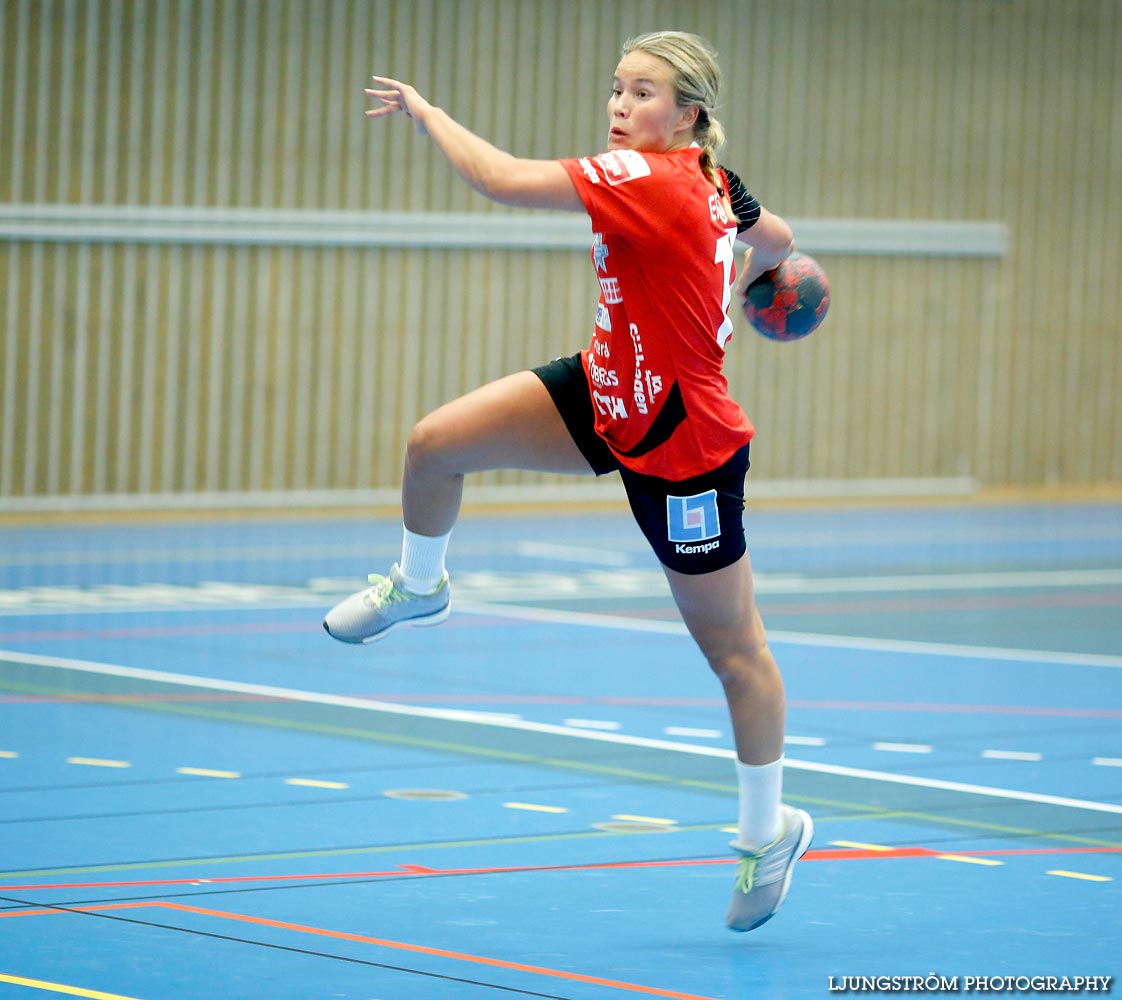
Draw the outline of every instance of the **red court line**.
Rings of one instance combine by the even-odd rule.
[[[420,865],[406,864],[385,871],[329,872],[297,874],[151,880],[110,881],[11,885],[0,885],[0,891],[61,890],[104,888],[133,888],[167,886],[197,886],[262,882],[307,881],[329,879],[355,879],[411,876],[495,874],[703,866],[735,864],[735,858],[600,863],[596,864],[443,869]],[[914,846],[875,850],[852,848],[819,849],[807,851],[800,862],[932,858],[949,852]],[[1016,855],[1058,855],[1122,853],[1122,847],[1097,846],[1093,847],[1062,847],[969,851],[953,851],[958,856],[973,857]],[[0,914],[1,918],[19,914]]]
[[[35,910],[4,914],[0,917],[44,915],[55,915],[63,913],[90,913],[106,910],[149,907],[157,907],[300,933],[354,942],[497,968],[601,986],[624,991],[679,1000],[716,1000],[702,995],[681,992],[489,957],[340,931],[230,912],[214,910],[170,901],[145,901],[141,902]]]
[[[736,858],[662,861],[622,862],[576,865],[488,867],[484,868],[439,869],[426,866],[405,864],[394,869],[379,871],[221,877],[47,884],[14,885],[0,886],[0,891],[17,891],[59,889],[117,888],[191,885],[195,886],[253,882],[303,881],[325,879],[352,879],[412,876],[501,874],[530,872],[583,871],[635,868],[678,867],[735,864]],[[801,860],[815,860],[813,850]],[[885,852],[866,852],[872,856],[883,857]],[[862,852],[846,851],[847,856],[856,856]]]
[[[146,900],[144,901],[124,902],[112,904],[102,904],[94,906],[74,907],[55,907],[23,910],[14,912],[0,913],[0,918],[5,918],[59,914],[75,912],[91,912],[103,910],[141,908],[159,904],[155,902]]]
[[[293,882],[332,879],[365,879],[461,875],[509,874],[543,872],[570,872],[731,865],[738,861],[734,858],[597,863],[572,865],[489,867],[479,868],[438,869],[427,866],[406,864],[384,871],[336,872],[321,873],[152,880],[111,881],[16,885],[0,885],[0,891],[57,890],[219,885],[223,884]],[[914,846],[869,850],[854,848],[819,849],[807,851],[800,862],[931,858],[947,852]],[[1104,847],[1062,848],[1001,852],[954,852],[963,856],[981,856],[992,853],[1025,853],[1048,854],[1122,852],[1122,848]]]
[[[60,890],[222,885],[226,884],[290,882],[343,879],[365,879],[460,875],[508,874],[543,872],[588,871],[729,865],[736,863],[734,858],[596,863],[576,865],[530,866],[441,869],[423,865],[402,864],[395,868],[381,871],[337,872],[249,876],[224,876],[208,878],[82,882],[15,885],[0,885],[0,891]],[[876,849],[842,848],[809,850],[800,862],[933,858],[949,853],[964,857],[1070,855],[1122,853],[1122,847],[1100,846],[999,849],[950,852],[914,846]],[[22,915],[18,913],[0,913],[0,918]]]

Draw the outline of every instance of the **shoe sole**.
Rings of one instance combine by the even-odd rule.
[[[330,630],[325,619],[322,624],[324,629],[330,636],[338,641],[350,644],[369,644],[380,640],[390,633],[397,629],[405,627],[430,627],[440,624],[449,617],[451,607],[450,602],[444,608],[429,615],[406,619],[395,622],[373,635],[359,639],[351,639],[338,636]]]
[[[747,932],[758,928],[772,918],[778,911],[785,899],[788,892],[796,862],[806,853],[813,839],[814,833],[814,827],[813,822],[809,814],[802,810],[794,810],[801,816],[803,823],[803,831],[784,876],[781,893],[772,911],[754,924],[745,928],[730,927],[730,929],[739,932]]]

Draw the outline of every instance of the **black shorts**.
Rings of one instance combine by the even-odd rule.
[[[635,520],[662,563],[677,572],[693,575],[715,571],[735,563],[747,551],[743,522],[745,476],[749,467],[749,447],[747,443],[719,468],[689,479],[674,481],[637,473],[623,466],[594,428],[594,414],[587,378],[579,354],[532,369],[546,387],[575,443],[597,476],[619,470]]]

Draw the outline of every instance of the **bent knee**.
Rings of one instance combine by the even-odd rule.
[[[701,647],[711,669],[724,686],[734,685],[750,679],[760,673],[774,669],[774,659],[765,639],[761,641],[746,641],[734,646],[721,646]]]
[[[436,412],[423,417],[412,429],[406,441],[406,461],[410,468],[416,472],[456,472],[456,458],[457,452],[454,436],[448,422]]]

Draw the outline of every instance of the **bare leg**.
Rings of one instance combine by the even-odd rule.
[[[572,439],[546,387],[533,372],[524,371],[489,384],[437,409],[415,425],[408,439],[402,497],[405,528],[401,562],[392,566],[389,577],[371,577],[371,586],[343,600],[325,615],[324,627],[333,638],[350,643],[371,642],[402,626],[435,625],[448,618],[450,603],[444,559],[450,533],[460,510],[465,473],[501,468],[592,474],[592,470]]]
[[[572,439],[547,389],[535,373],[524,371],[494,381],[433,411],[415,426],[408,439],[402,497],[405,526],[417,534],[434,536],[450,532],[460,511],[464,474],[502,468],[582,474],[593,472]]]
[[[723,686],[730,713],[738,758],[742,763],[760,765],[776,761],[782,756],[785,719],[785,695],[781,675],[768,646],[763,625],[755,604],[750,558],[746,553],[737,563],[716,572],[698,575],[688,575],[665,569],[675,601],[691,634]]]

